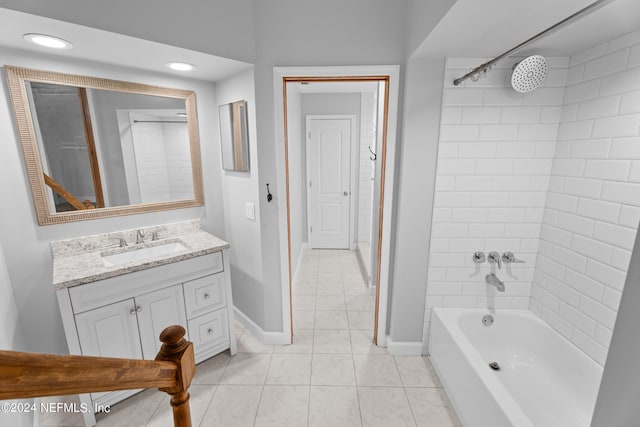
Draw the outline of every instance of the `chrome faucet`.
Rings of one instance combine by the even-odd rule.
[[[486,283],[495,286],[499,292],[503,292],[505,291],[505,287],[504,282],[502,282],[494,273],[490,273],[486,275],[485,279]]]
[[[478,264],[481,263],[485,262],[486,258],[484,252],[478,251],[476,251],[473,255],[472,259],[474,263]]]
[[[516,258],[513,252],[506,251],[502,256],[502,261],[505,263],[525,263],[525,261]]]
[[[136,244],[140,244],[144,243],[144,237],[145,235],[143,231],[139,229],[138,228],[136,235]]]
[[[501,269],[501,258],[500,254],[496,251],[491,251],[487,256],[487,261],[490,263],[497,263],[498,265],[498,269]]]

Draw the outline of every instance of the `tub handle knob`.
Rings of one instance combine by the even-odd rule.
[[[523,260],[517,259],[513,253],[514,252],[505,252],[502,256],[502,261],[505,263],[525,263],[525,261]]]
[[[497,263],[498,267],[498,269],[501,269],[501,258],[499,253],[495,251],[490,251],[487,257],[488,262],[491,263]]]
[[[485,262],[486,258],[484,253],[485,252],[477,251],[473,254],[472,260],[473,258],[473,262],[477,264]]]

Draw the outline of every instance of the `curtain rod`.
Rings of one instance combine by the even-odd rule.
[[[572,21],[596,10],[613,1],[614,0],[598,0],[593,3],[578,11],[548,28],[539,33],[502,54],[487,62],[480,65],[461,77],[454,80],[453,83],[456,86],[475,75],[481,72],[486,71],[492,67],[496,63],[502,59],[513,54],[531,43],[559,29]]]

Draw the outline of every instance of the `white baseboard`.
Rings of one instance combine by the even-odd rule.
[[[422,342],[395,342],[387,335],[386,339],[387,349],[389,353],[394,356],[418,356],[422,355]]]
[[[235,319],[240,323],[265,345],[286,345],[290,344],[290,337],[283,332],[266,332],[236,307],[234,305],[234,311]]]

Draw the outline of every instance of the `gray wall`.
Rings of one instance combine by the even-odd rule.
[[[408,10],[407,19],[407,57],[411,58],[415,51],[422,43],[443,17],[456,2],[458,0],[432,0],[428,1],[422,0],[408,0],[407,5]]]
[[[5,350],[24,351],[24,337],[18,319],[18,311],[14,300],[12,287],[9,278],[2,245],[0,245],[0,349]],[[33,414],[28,412],[18,413],[8,413],[0,410],[0,426],[24,427],[33,425]]]
[[[413,59],[408,62],[405,77],[405,94],[403,108],[402,134],[397,169],[398,173],[396,206],[395,249],[390,307],[390,335],[395,342],[421,342],[427,278],[427,269],[436,167],[444,69],[444,60]]]
[[[624,427],[637,425],[640,418],[640,408],[638,404],[640,393],[640,310],[638,310],[640,303],[640,233],[637,234],[620,304],[618,311],[614,330],[605,366],[592,422],[592,427]]]
[[[14,298],[12,285],[11,284],[3,250],[2,245],[0,245],[0,349],[7,350],[25,350],[24,337],[18,319],[18,313]]]
[[[80,236],[178,221],[201,218],[207,230],[224,238],[224,217],[222,207],[220,169],[220,155],[217,120],[200,120],[200,130],[206,207],[173,210],[162,212],[38,227],[20,145],[14,126],[13,112],[9,103],[6,82],[2,79],[0,98],[6,100],[0,104],[0,161],[0,181],[13,183],[3,189],[3,197],[12,203],[0,213],[0,243],[4,248],[20,322],[26,338],[26,344],[29,351],[52,353],[67,353],[67,348],[56,298],[52,285],[52,264],[50,241]],[[58,57],[39,55],[35,57],[28,53],[0,48],[0,55],[6,63],[39,69],[100,77],[195,90],[197,95],[197,108],[200,117],[218,117],[213,84],[184,79],[180,79],[102,64],[68,60],[61,61]]]
[[[261,229],[260,220],[258,179],[259,171],[256,159],[259,139],[255,126],[255,99],[252,69],[216,83],[216,95],[218,106],[241,100],[247,101],[249,153],[249,162],[250,168],[248,172],[242,172],[223,170],[222,175],[226,238],[230,244],[230,263],[234,306],[260,327],[264,327],[264,293],[262,285],[262,258],[260,250]],[[245,207],[247,202],[255,204],[256,210],[256,218],[253,222],[245,217]],[[221,164],[218,168],[223,169]]]

